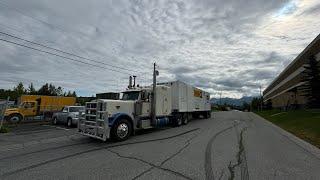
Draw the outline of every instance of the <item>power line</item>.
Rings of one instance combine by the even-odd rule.
[[[6,25],[6,24],[0,22],[0,25],[7,29],[9,29],[10,32],[10,30],[13,31],[17,32],[19,33],[23,33],[21,34],[34,37],[38,37],[37,35],[24,32],[20,29],[20,30],[15,27]],[[55,42],[52,42],[52,41],[45,39],[41,39],[43,40],[47,41],[46,42],[51,44]]]
[[[106,67],[102,67],[95,64],[91,64],[83,61],[71,58],[57,54],[47,51],[35,48],[21,44],[11,41],[3,39],[0,39],[0,41],[1,41],[12,44],[23,47],[31,49],[37,51],[41,52],[55,56],[59,57],[72,61],[76,62],[81,63],[92,66],[104,69],[107,69],[111,71],[122,73],[126,74],[131,75],[131,74],[120,71],[113,69],[111,69]]]
[[[1,4],[6,7],[13,10],[22,15],[32,19],[39,22],[44,24],[52,28],[53,28],[57,29],[63,33],[65,33],[65,30],[59,26],[55,25],[52,24],[45,21],[44,20],[33,17],[27,14],[21,10],[17,8],[12,7],[5,3],[0,1],[0,5]],[[80,34],[87,35],[81,32],[76,32],[78,33],[82,33]]]
[[[99,61],[83,57],[76,55],[73,53],[68,52],[60,50],[60,49],[53,48],[46,45],[41,44],[37,42],[32,41],[24,39],[20,37],[15,36],[11,34],[5,33],[7,32],[2,32],[0,31],[1,34],[15,38],[26,42],[34,44],[50,49],[55,50],[55,51],[70,55],[75,56],[79,58],[84,59],[91,61],[98,62],[96,63],[101,63],[106,65],[111,66],[115,68],[131,71],[135,72],[140,73],[142,74],[143,72],[135,70],[125,68],[109,64]],[[6,25],[1,23],[0,24],[1,25],[5,27],[5,28],[13,30],[13,31],[21,33],[25,35],[33,36],[35,35],[28,34],[22,31]],[[45,39],[44,39],[47,43],[54,44],[58,45],[58,44],[52,41]],[[87,52],[86,54],[88,55]]]
[[[105,63],[101,61],[99,61],[92,59],[80,56],[73,53],[68,52],[60,50],[60,49],[53,48],[46,45],[45,45],[32,41],[10,34],[0,31],[0,35],[1,34],[17,39],[33,44],[46,48],[65,54],[77,57],[78,58],[84,59],[90,61],[97,63],[99,63],[116,68],[124,70],[137,72],[142,73],[142,72],[134,70],[132,70],[125,68],[120,67]]]
[[[34,17],[26,13],[22,10],[15,7],[12,7],[5,3],[0,1],[0,5],[6,6],[8,8],[13,10],[22,15],[32,19],[45,25],[58,30],[66,35],[70,35],[69,33],[64,30],[61,26],[55,25],[41,19],[37,18]],[[145,72],[143,72],[129,69],[115,66],[116,65],[104,64],[106,65],[121,69],[122,69],[135,72],[141,73],[141,74]],[[83,32],[75,31],[77,33],[81,33],[81,34],[90,38],[92,38]],[[76,56],[77,57],[83,59],[89,60],[89,58],[80,57]],[[52,48],[49,49],[55,49],[56,52],[59,49]],[[75,38],[74,37],[71,33],[71,38]],[[73,53],[64,53],[70,55]],[[90,59],[92,61],[96,61],[91,59]],[[75,56],[74,53],[73,56]],[[102,62],[97,62],[100,63]],[[60,51],[61,53],[61,50]]]
[[[100,63],[120,69],[137,72],[142,73],[144,73],[139,71],[138,71],[125,68],[114,66],[116,65],[112,65],[97,61],[87,58],[76,55],[72,53],[65,52],[61,50],[49,47],[45,45],[27,40],[23,39],[24,38],[15,37],[12,35],[10,36],[30,43],[34,44],[51,49],[56,51],[59,52],[70,55],[74,56],[79,58],[88,60]],[[59,26],[52,24],[37,18],[35,18],[31,16],[16,8],[10,6],[0,1],[0,5],[1,4],[11,9],[12,9],[22,15],[30,18],[34,20],[44,24],[50,27],[57,29],[63,33],[67,35],[69,34],[64,30],[64,29]],[[86,36],[89,36],[81,32],[76,32],[79,33],[80,33]],[[72,35],[71,37],[73,37]]]

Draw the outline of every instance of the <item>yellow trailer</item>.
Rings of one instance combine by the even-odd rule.
[[[76,101],[75,97],[50,96],[34,95],[22,95],[19,99],[18,101],[20,104],[18,108],[12,108],[6,109],[5,113],[5,117],[9,122],[14,123],[20,122],[23,119],[27,117],[31,117],[39,115],[50,116],[55,112],[59,111],[65,106],[70,106],[75,105]]]

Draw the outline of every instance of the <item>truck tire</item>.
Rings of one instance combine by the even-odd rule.
[[[72,127],[72,120],[73,119],[69,118],[67,120],[67,127],[70,127],[68,128]]]
[[[182,115],[182,124],[184,125],[188,124],[188,114],[186,113]]]
[[[22,118],[23,119],[22,115],[18,114],[11,114],[7,119],[10,124],[15,124],[21,122]]]
[[[211,117],[211,113],[209,112],[205,112],[204,117],[206,119],[210,118]]]
[[[113,140],[118,141],[123,141],[129,138],[132,132],[132,126],[130,122],[126,119],[122,119],[120,120],[114,124],[111,130],[111,136]]]
[[[180,114],[177,114],[175,117],[173,126],[174,125],[176,127],[177,127],[181,126],[183,121],[182,120],[182,115]]]
[[[54,117],[52,123],[55,125],[57,125],[57,117]]]

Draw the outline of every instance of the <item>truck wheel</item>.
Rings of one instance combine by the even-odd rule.
[[[188,125],[188,115],[186,112],[182,117],[182,124],[186,125],[187,123]]]
[[[67,120],[67,127],[71,127],[72,125],[72,120],[73,119],[69,118]]]
[[[22,119],[23,117],[19,114],[13,114],[8,117],[8,122],[12,124],[14,124],[19,123]]]
[[[203,113],[203,118],[206,119],[208,118],[208,113],[206,112]]]
[[[57,125],[57,118],[55,117],[54,116],[52,124],[53,123],[55,125]]]
[[[182,125],[182,115],[178,114],[179,115],[176,115],[174,123],[174,126],[177,127]]]
[[[209,112],[205,112],[204,117],[206,119],[210,118],[211,117],[211,113]]]
[[[116,124],[112,127],[111,131],[111,135],[114,140],[119,141],[123,141],[127,139],[128,139],[132,132],[132,126],[130,122],[126,119],[121,119],[120,121],[116,122]]]

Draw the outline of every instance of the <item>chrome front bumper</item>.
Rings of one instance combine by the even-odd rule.
[[[97,122],[88,121],[84,120],[79,120],[78,127],[78,132],[83,135],[86,136],[93,137],[91,138],[99,139],[105,141],[109,138],[110,138],[110,129],[108,125],[103,122],[101,122],[105,124],[101,126],[99,126],[95,123]]]

